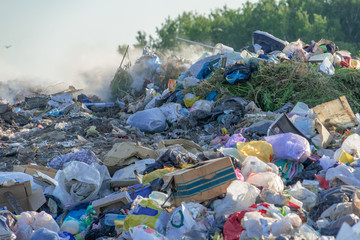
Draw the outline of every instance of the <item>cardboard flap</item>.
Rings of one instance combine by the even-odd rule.
[[[316,118],[315,121],[315,128],[321,136],[321,148],[326,148],[331,142],[333,138],[332,136],[321,122]]]
[[[56,169],[41,166],[35,165],[16,165],[13,167],[13,171],[16,172],[22,172],[33,176],[36,171],[37,173],[37,171],[47,175],[52,178],[55,178],[57,171]]]
[[[161,189],[163,191],[165,191],[174,181],[174,176],[170,176],[164,180],[164,183]]]
[[[52,178],[49,176],[41,172],[37,171],[33,174],[34,180],[39,180],[37,181],[43,182],[49,185],[51,185],[55,187],[58,185],[57,181]]]

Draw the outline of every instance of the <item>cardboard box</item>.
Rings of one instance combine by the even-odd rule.
[[[49,177],[54,178],[58,170],[51,168],[35,165],[15,165],[13,169],[14,172],[22,172],[28,174],[32,176],[38,171],[49,176]]]
[[[12,194],[24,211],[35,211],[39,209],[46,201],[45,197],[43,193],[42,188],[39,188],[35,191],[32,190],[30,181],[19,181],[9,186],[5,185],[0,186],[0,206],[6,206],[11,212],[15,211],[4,195],[4,193],[9,192]]]
[[[191,167],[176,171],[163,176],[164,184],[162,189],[166,189],[170,187],[173,193],[174,198],[173,202],[176,206],[180,206],[182,201],[189,202],[203,202],[214,198],[222,194],[226,193],[227,188],[232,181],[237,179],[232,162],[229,156],[224,158],[215,159],[199,163]]]
[[[130,195],[126,192],[117,192],[119,193],[114,193],[109,195],[104,198],[99,199],[92,202],[92,205],[94,209],[97,213],[100,213],[107,209],[119,209],[128,204],[132,202]]]

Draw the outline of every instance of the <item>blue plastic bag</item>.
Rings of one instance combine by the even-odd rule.
[[[140,129],[140,131],[145,132],[161,132],[165,130],[167,126],[166,122],[166,118],[165,116],[159,108],[153,108],[146,110],[137,112],[129,117],[127,121],[127,124],[133,127],[136,127]]]
[[[55,232],[45,228],[41,228],[32,233],[30,240],[38,240],[42,239],[51,240],[72,240],[76,239],[70,234],[68,234],[62,233],[60,237],[59,234]]]

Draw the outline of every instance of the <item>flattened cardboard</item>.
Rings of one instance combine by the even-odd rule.
[[[334,126],[341,129],[344,129],[356,126],[358,123],[356,118],[345,96],[338,97],[340,98],[329,102],[324,103],[313,108],[313,110],[317,117],[323,125],[327,128]]]
[[[104,164],[109,167],[110,166],[125,166],[130,164],[133,162],[127,162],[128,159],[135,157],[134,159],[146,159],[150,158],[155,159],[157,158],[155,151],[149,148],[142,146],[140,146],[134,143],[130,142],[123,142],[121,143],[117,143],[113,145],[113,147],[105,156]]]
[[[120,192],[118,193],[114,193],[103,198],[96,200],[92,202],[92,205],[94,209],[97,213],[100,213],[107,209],[119,209],[128,204],[132,202],[131,198],[128,192]]]
[[[226,192],[227,188],[233,180],[237,179],[232,162],[229,156],[224,158],[221,158],[202,162],[191,167],[176,171],[163,176],[164,184],[162,190],[170,188],[174,194],[174,198],[173,202],[175,206],[180,206],[182,201],[189,202],[203,202],[214,198]]]
[[[49,176],[49,177],[54,178],[58,170],[51,168],[35,165],[15,165],[13,169],[14,172],[22,172],[28,174],[32,176],[38,171]]]
[[[197,144],[189,140],[183,139],[171,139],[167,140],[161,140],[158,144],[158,149],[165,148],[166,148],[173,145],[178,144],[185,148],[188,151],[194,154],[196,154],[200,152],[203,152],[203,149]]]

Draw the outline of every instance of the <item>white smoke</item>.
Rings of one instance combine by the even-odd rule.
[[[35,94],[52,94],[67,89],[70,85],[82,90],[81,92],[87,95],[96,95],[104,101],[110,100],[110,84],[123,58],[115,49],[111,51],[105,51],[101,48],[82,46],[73,49],[55,61],[48,61],[45,59],[38,60],[41,64],[31,65],[27,66],[13,65],[0,58],[0,98],[5,99],[11,103],[22,100],[26,96],[32,96]],[[169,55],[175,55],[181,58],[195,62],[205,50],[203,47],[192,45],[183,45],[180,51],[170,53]],[[134,66],[136,60],[142,56],[142,49],[130,47],[128,52],[123,62],[122,67],[129,66]],[[137,88],[141,87],[144,81],[144,76],[136,76],[135,80]],[[167,57],[160,56],[163,64]]]

